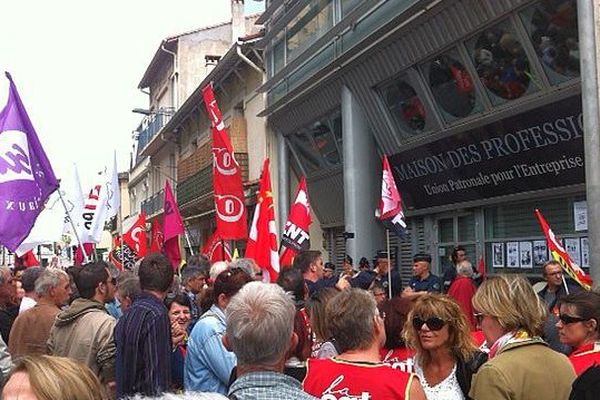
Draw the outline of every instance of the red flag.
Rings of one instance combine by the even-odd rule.
[[[14,262],[15,267],[21,267],[21,266],[26,268],[34,266],[39,266],[40,264],[36,257],[34,255],[32,250],[30,250],[24,254],[20,257],[18,257],[15,253],[15,257]]]
[[[383,156],[382,186],[381,193],[381,197],[379,202],[379,206],[376,212],[376,216],[383,222],[387,229],[394,230],[399,237],[404,237],[406,233],[406,224],[401,204],[401,198],[395,183],[386,154]]]
[[[569,255],[562,246],[559,238],[555,236],[553,232],[539,210],[536,208],[535,213],[537,217],[545,236],[550,254],[552,255],[553,259],[560,263],[565,272],[580,285],[587,290],[591,290],[592,282],[591,278],[574,262],[571,259]]]
[[[147,252],[147,244],[146,223],[145,214],[141,213],[137,219],[128,231],[123,234],[123,240],[126,245],[134,251],[136,255],[140,258],[145,256]]]
[[[85,258],[80,246],[76,246],[76,249],[74,257],[74,265],[82,265],[84,261]],[[94,250],[94,246],[93,243],[83,243],[83,246],[85,250],[85,252],[88,258],[89,261],[93,258],[91,256]]]
[[[263,279],[268,282],[275,282],[279,272],[279,256],[277,248],[276,226],[275,223],[273,198],[269,173],[269,159],[265,159],[260,181],[258,201],[255,210],[252,224],[245,254],[246,257],[254,259],[259,266],[267,273],[263,273]]]
[[[481,281],[485,280],[485,265],[483,256],[484,255],[480,256],[477,269],[478,269],[478,274],[480,275],[481,279]]]
[[[211,120],[213,164],[212,176],[213,180],[217,232],[221,238],[234,240],[247,238],[247,229],[245,200],[242,183],[241,170],[234,156],[233,150],[226,132],[220,111],[216,102],[211,84],[202,89],[204,103],[208,114]]]
[[[302,177],[299,184],[295,201],[290,210],[289,216],[283,231],[281,243],[284,249],[280,257],[280,266],[289,266],[293,264],[293,259],[298,252],[310,249],[309,227],[312,221],[311,219],[309,201],[305,178]]]
[[[212,263],[219,261],[224,261],[228,262],[232,260],[231,251],[228,243],[221,239],[218,235],[217,231],[215,230],[201,250],[201,254],[207,256]]]
[[[159,222],[157,218],[152,220],[151,225],[150,253],[161,252],[163,247],[163,233]]]
[[[121,239],[118,235],[113,238],[113,248],[109,254],[109,258],[110,262],[114,264],[116,268],[120,271],[124,269],[129,270],[133,270],[135,264],[139,259],[134,252],[124,241],[121,247]]]
[[[164,239],[164,245],[163,252],[168,257],[171,262],[173,269],[176,270],[179,268],[181,261],[181,256],[179,244],[179,235],[184,234],[184,228],[183,221],[172,193],[168,181],[166,181],[164,203],[163,229]]]

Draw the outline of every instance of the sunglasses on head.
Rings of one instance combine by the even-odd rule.
[[[445,321],[438,317],[431,317],[425,320],[419,317],[415,317],[412,321],[413,326],[416,330],[420,330],[425,323],[430,331],[438,331],[442,329],[445,325]]]
[[[570,324],[579,322],[583,322],[589,320],[589,318],[585,318],[572,316],[564,314],[559,314],[558,319],[564,324]]]

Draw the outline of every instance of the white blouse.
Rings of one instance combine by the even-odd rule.
[[[436,385],[430,386],[425,377],[422,368],[416,362],[415,367],[415,372],[418,377],[426,395],[427,400],[466,400],[459,385],[456,375],[456,363],[449,375],[442,381]]]

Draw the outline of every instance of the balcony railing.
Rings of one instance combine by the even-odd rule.
[[[138,154],[148,145],[156,135],[168,122],[174,113],[174,108],[168,107],[159,109],[159,111],[146,116],[136,131],[139,133],[138,140]]]
[[[158,213],[162,211],[163,207],[164,197],[164,190],[162,190],[145,200],[141,202],[141,211],[145,213],[146,216],[150,216]]]
[[[177,202],[180,207],[185,204],[193,200],[209,195],[213,192],[212,173],[212,164],[201,169],[190,177],[177,184]],[[242,179],[245,183],[248,179],[248,153],[235,153],[235,157],[240,165],[242,175]]]

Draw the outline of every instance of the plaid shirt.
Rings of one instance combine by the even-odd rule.
[[[279,373],[263,371],[264,372],[253,372],[243,375],[233,382],[229,390],[229,398],[236,400],[278,400],[282,399],[305,400],[317,400],[316,398],[303,391],[300,382],[286,375]]]

